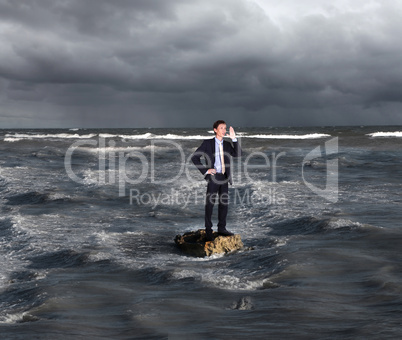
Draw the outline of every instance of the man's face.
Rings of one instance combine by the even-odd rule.
[[[226,134],[226,124],[221,124],[215,129],[214,130],[215,134],[216,132],[216,137],[223,138]]]

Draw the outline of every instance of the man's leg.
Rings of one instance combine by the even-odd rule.
[[[207,189],[205,207],[205,228],[207,236],[207,240],[212,240],[212,221],[211,219],[214,205],[218,190],[219,190],[219,185],[217,184],[212,180],[208,181]]]
[[[221,184],[219,188],[219,197],[218,218],[218,232],[226,230],[226,219],[228,211],[228,198],[229,200],[228,193],[228,182]]]

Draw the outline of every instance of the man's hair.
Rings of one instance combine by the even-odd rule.
[[[213,125],[213,129],[217,129],[220,124],[226,124],[225,121],[221,120],[216,121]]]

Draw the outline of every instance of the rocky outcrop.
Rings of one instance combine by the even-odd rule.
[[[202,257],[209,256],[214,254],[218,254],[227,253],[236,250],[243,249],[243,244],[240,235],[237,234],[232,236],[219,236],[217,232],[213,233],[213,241],[206,241],[206,235],[205,230],[199,229],[201,230],[189,232],[182,235],[177,235],[175,239],[176,245],[186,254],[198,257]]]

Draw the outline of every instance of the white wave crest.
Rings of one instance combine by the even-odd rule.
[[[159,139],[182,140],[202,140],[212,138],[212,135],[180,135],[172,134],[160,135],[156,135],[149,133],[141,135],[115,135],[105,136],[105,134],[99,136],[104,137],[119,137],[125,139]],[[247,135],[241,132],[237,133],[237,137],[246,138],[274,139],[313,139],[320,138],[331,137],[331,135],[318,133],[301,135],[266,135],[262,134],[256,135]]]
[[[181,140],[197,140],[211,138],[211,136],[193,135],[187,135],[189,136],[183,135],[170,134],[162,135],[157,135],[150,133],[141,134],[137,135],[125,135],[113,134],[103,133],[98,135],[100,136],[98,137],[107,138],[119,138],[129,140],[138,140],[159,139]]]
[[[25,139],[23,138],[17,138],[8,137],[4,138],[4,141],[7,142],[15,142]]]
[[[269,135],[265,134],[249,135],[244,136],[245,138],[249,138],[270,139],[315,139],[320,138],[331,137],[332,136],[328,134],[324,134],[314,133],[313,134],[295,135],[285,135],[287,134],[275,135],[271,134]]]
[[[271,284],[270,279],[264,278],[253,280],[242,277],[239,272],[239,277],[225,273],[218,273],[210,271],[203,272],[203,273],[192,270],[186,269],[176,270],[171,274],[173,279],[177,279],[194,278],[214,287],[221,289],[228,290],[257,290],[262,288],[265,286],[270,286]]]
[[[140,139],[151,139],[153,135],[154,134],[148,133],[144,133],[146,134],[134,135],[121,135],[105,134],[101,134],[98,136],[105,138],[114,138],[131,139],[135,139],[133,140]]]
[[[30,314],[31,313],[25,312],[20,312],[22,313],[9,314],[5,314],[7,315],[0,316],[0,324],[13,324],[23,322],[35,321],[39,320],[39,318]]]
[[[344,219],[334,219],[329,222],[328,227],[330,229],[341,229],[346,227],[351,228],[357,228],[355,229],[363,228],[365,225],[361,223],[357,222],[354,222],[350,220]]]
[[[96,137],[105,138],[117,138],[125,140],[155,140],[159,139],[174,140],[202,140],[212,138],[212,135],[182,135],[172,134],[158,135],[148,132],[143,134],[137,134],[129,135],[105,133],[95,134],[87,134],[83,135],[66,133],[54,134],[22,134],[18,133],[14,134],[6,134],[4,140],[6,142],[15,142],[27,139],[31,140],[34,139],[88,139]],[[330,135],[317,133],[300,135],[292,135],[282,134],[278,135],[270,134],[264,134],[248,135],[245,133],[240,132],[236,134],[240,138],[272,139],[313,139],[331,137]],[[74,129],[69,129],[72,131],[77,131]]]
[[[376,132],[368,134],[367,135],[367,136],[374,137],[402,137],[402,131],[397,131],[393,132]]]
[[[90,148],[92,147],[80,147],[79,150],[85,152],[96,154],[99,154],[104,153],[104,155],[111,155],[116,154],[117,156],[119,152],[124,152],[126,153],[132,151],[143,151],[164,152],[167,150],[171,150],[174,148],[171,146],[161,146],[151,145],[148,145],[144,146],[133,146],[111,147],[106,147],[102,148],[96,147]]]
[[[4,141],[9,142],[13,142],[26,139],[88,139],[97,136],[96,134],[85,134],[87,135],[71,134],[64,133],[58,134],[21,134],[15,133],[17,134],[6,134],[4,140]]]
[[[173,134],[161,135],[156,135],[148,133],[144,135],[120,135],[119,137],[123,138],[124,139],[160,139],[181,140],[197,140],[211,138],[210,136],[194,135],[184,136],[186,135],[177,135]]]

